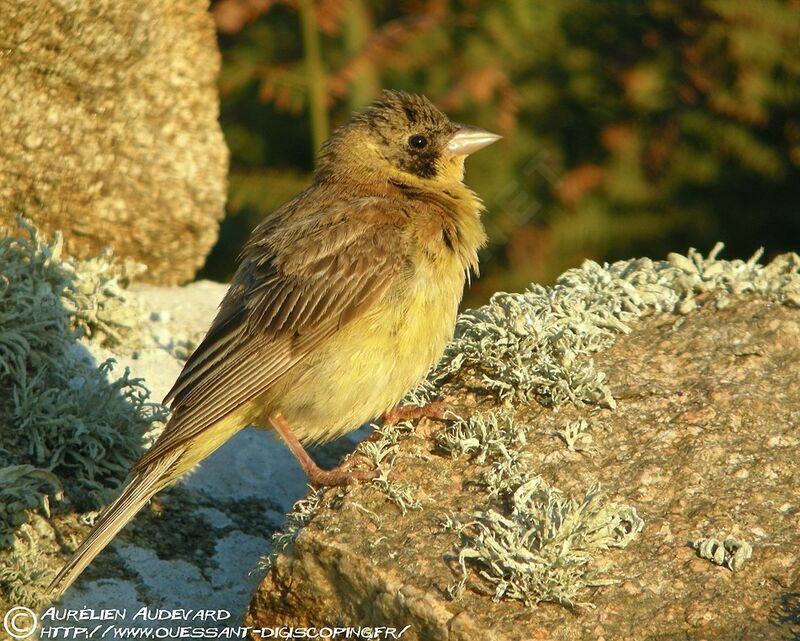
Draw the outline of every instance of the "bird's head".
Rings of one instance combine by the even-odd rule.
[[[338,129],[322,147],[319,160],[318,175],[342,176],[349,173],[368,178],[397,178],[411,182],[446,183],[462,180],[466,156],[498,140],[500,136],[478,128],[452,122],[425,97],[387,89],[365,110],[355,115],[351,121]]]

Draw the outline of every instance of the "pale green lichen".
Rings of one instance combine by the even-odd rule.
[[[593,437],[587,432],[590,426],[589,422],[584,419],[579,419],[569,422],[563,427],[555,431],[555,435],[562,439],[570,451],[576,452],[591,453],[593,450]]]
[[[273,533],[271,539],[271,549],[270,553],[261,558],[258,565],[260,569],[267,571],[273,566],[279,554],[292,544],[302,529],[314,516],[320,508],[322,498],[325,492],[324,488],[312,490],[307,496],[295,502],[291,510],[287,515],[286,523],[282,529]]]
[[[477,591],[490,593],[495,601],[506,598],[519,600],[532,607],[542,601],[550,601],[573,607],[593,607],[588,603],[579,600],[580,593],[589,587],[613,584],[615,580],[607,575],[608,568],[593,566],[595,554],[610,548],[623,548],[640,532],[644,524],[633,507],[619,505],[606,501],[598,485],[594,485],[580,501],[569,499],[535,475],[519,485],[510,496],[510,514],[505,514],[493,509],[474,512],[468,521],[449,526],[456,529],[462,539],[458,559],[462,574],[460,581],[450,587],[450,594],[456,598],[463,592],[469,577],[469,567],[474,568],[481,580],[470,585]]]
[[[77,328],[86,337],[107,346],[119,345],[126,341],[143,322],[146,313],[139,302],[125,291],[135,277],[147,268],[128,259],[121,262],[114,257],[111,248],[106,248],[97,256],[83,261],[67,260],[62,263],[73,272],[71,287],[66,290],[63,299],[73,327]]]
[[[472,586],[480,592],[488,583],[494,600],[508,598],[521,600],[527,605],[534,605],[541,601],[553,601],[567,605],[589,607],[575,600],[580,591],[589,586],[606,585],[614,581],[605,577],[602,568],[593,568],[592,563],[595,552],[612,547],[624,547],[644,527],[634,508],[607,502],[596,484],[592,487],[581,502],[565,499],[560,492],[529,472],[522,449],[526,442],[526,432],[508,408],[493,412],[476,414],[467,420],[459,419],[439,431],[436,436],[437,444],[453,456],[468,455],[477,464],[491,464],[481,477],[489,499],[498,498],[502,504],[502,509],[490,508],[472,513],[464,523],[454,515],[445,516],[445,528],[457,531],[460,537],[458,560],[462,573],[461,579],[449,588],[450,595],[457,599],[466,587],[469,566],[475,567],[482,581]]]
[[[435,365],[428,376],[418,385],[407,393],[405,397],[401,400],[401,405],[409,405],[417,407],[423,407],[437,398],[439,394],[439,386],[434,383],[432,373],[437,370]]]
[[[30,465],[10,465],[0,469],[0,550],[14,546],[15,538],[13,532],[28,521],[30,510],[39,510],[49,516],[49,497],[53,496],[58,500],[61,496],[61,484],[58,478],[48,470],[36,468]]]
[[[709,537],[707,538],[699,538],[691,543],[692,547],[697,550],[698,555],[718,565],[726,567],[732,571],[739,571],[747,560],[752,557],[752,548],[750,544],[735,537],[729,537],[722,539]]]
[[[478,465],[489,464],[489,468],[482,474],[481,481],[488,492],[490,498],[506,494],[509,487],[519,485],[527,473],[526,459],[528,455],[523,448],[527,441],[525,426],[518,423],[512,411],[508,408],[502,408],[493,412],[483,412],[472,415],[468,420],[458,417],[436,433],[434,437],[438,446],[455,458],[462,455],[467,455]]]
[[[413,432],[413,424],[407,420],[396,424],[388,426],[371,425],[373,432],[371,436],[359,445],[358,452],[369,460],[376,468],[391,467],[391,462],[399,447],[399,443],[402,438]]]
[[[53,570],[46,565],[43,558],[43,553],[35,535],[25,526],[20,530],[21,536],[16,537],[12,549],[0,551],[0,585],[8,602],[17,606],[24,606],[32,608],[37,608],[49,601],[50,597],[46,595],[46,588],[54,574]]]
[[[120,335],[125,325],[124,298],[118,291],[118,278],[126,279],[131,271],[115,271],[107,254],[97,260],[79,261],[62,257],[60,237],[49,243],[42,241],[33,226],[19,218],[18,223],[27,237],[7,237],[0,240],[0,387],[7,392],[0,396],[0,475],[4,480],[0,494],[0,512],[9,517],[0,519],[0,542],[4,548],[14,544],[14,534],[23,520],[22,510],[38,509],[47,513],[48,499],[62,491],[79,510],[105,503],[104,493],[116,487],[144,444],[144,433],[153,421],[165,418],[162,406],[148,402],[148,392],[141,381],[127,375],[110,381],[111,361],[97,366],[77,340],[83,334],[106,341]]]
[[[30,378],[24,377],[15,381],[10,402],[3,407],[6,436],[15,452],[11,460],[23,460],[52,471],[61,478],[67,495],[79,510],[99,506],[108,501],[103,491],[117,486],[143,448],[145,431],[153,421],[164,419],[164,413],[160,405],[148,402],[149,392],[141,380],[130,377],[127,368],[120,378],[109,381],[113,361],[107,361],[97,367],[65,352],[59,369],[48,369]]]
[[[393,464],[394,457],[399,447],[399,441],[413,431],[413,426],[408,420],[389,426],[379,426],[373,425],[373,433],[371,437],[361,444],[358,451],[361,455],[365,456],[378,471],[378,477],[372,480],[372,484],[392,502],[398,507],[403,515],[413,509],[421,509],[421,503],[413,496],[413,487],[409,484],[390,480],[388,476]]]
[[[502,409],[498,411],[475,414],[466,419],[459,417],[449,423],[435,434],[437,445],[446,451],[454,458],[468,454],[479,464],[483,464],[491,457],[506,460],[512,459],[516,451],[527,443],[525,429],[516,422],[510,409]]]
[[[617,335],[631,332],[629,324],[646,314],[654,312],[687,313],[697,307],[699,294],[710,294],[718,307],[728,304],[730,296],[750,293],[788,305],[800,306],[800,257],[796,254],[783,254],[765,266],[758,263],[761,250],[747,261],[716,259],[723,246],[719,242],[707,257],[691,248],[687,257],[671,253],[666,261],[654,261],[646,258],[601,265],[588,260],[579,268],[566,271],[551,288],[533,284],[526,292],[518,294],[499,293],[494,295],[489,304],[461,315],[457,323],[455,338],[447,347],[443,358],[431,372],[426,383],[408,397],[418,401],[430,399],[441,384],[463,369],[477,374],[479,387],[505,398],[527,401],[536,400],[547,406],[595,404],[614,408],[615,404],[604,374],[595,368],[590,355],[613,345]]]
[[[414,488],[411,484],[393,481],[388,478],[389,469],[380,468],[379,471],[379,476],[370,482],[395,505],[397,506],[403,516],[410,510],[417,510],[422,509],[421,503],[414,495]]]
[[[514,489],[524,483],[530,475],[530,471],[527,461],[529,455],[525,452],[511,450],[511,458],[502,458],[494,461],[481,475],[481,483],[487,491],[489,499],[500,497],[506,497],[513,493]]]

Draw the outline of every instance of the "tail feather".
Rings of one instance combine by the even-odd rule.
[[[179,447],[178,450],[161,457],[146,468],[137,472],[124,488],[120,496],[102,512],[88,537],[84,540],[68,562],[59,572],[47,590],[57,598],[61,596],[100,552],[104,549],[113,538],[139,511],[150,498],[173,481],[176,477],[174,465],[185,451]]]

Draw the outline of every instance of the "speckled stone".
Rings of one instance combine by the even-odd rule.
[[[66,252],[77,257],[94,257],[103,246],[111,244],[117,256],[130,257],[150,268],[139,280],[169,284],[191,280],[215,242],[224,209],[228,155],[218,121],[219,100],[215,83],[221,61],[206,0],[77,0],[69,2],[0,0],[0,234],[5,234],[19,212],[32,220],[47,234],[64,231]]]

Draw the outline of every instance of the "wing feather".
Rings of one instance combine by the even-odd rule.
[[[135,465],[140,469],[201,432],[265,391],[303,358],[347,323],[360,316],[385,293],[400,271],[407,267],[401,247],[401,235],[398,228],[367,207],[321,221],[311,219],[310,228],[304,230],[301,223],[284,227],[273,222],[256,231],[244,253],[241,265],[208,333],[187,362],[166,400],[171,400],[172,416],[162,435]],[[291,253],[286,257],[286,246],[287,238],[292,240]],[[325,226],[325,233],[320,234],[319,225]]]

